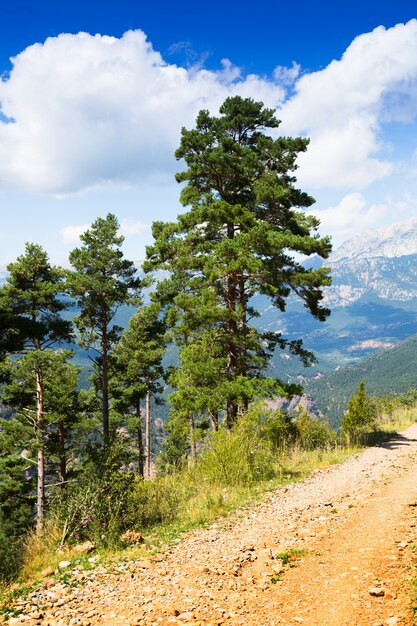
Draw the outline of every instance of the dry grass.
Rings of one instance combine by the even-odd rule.
[[[348,447],[336,444],[317,450],[305,450],[298,444],[278,452],[259,445],[254,440],[243,441],[247,434],[238,431],[234,433],[221,435],[218,448],[211,447],[204,458],[185,470],[158,480],[168,484],[159,493],[158,506],[167,507],[164,496],[166,489],[176,497],[176,513],[162,522],[143,528],[147,545],[128,548],[122,551],[115,549],[101,552],[102,559],[111,562],[139,557],[166,548],[179,538],[181,534],[193,528],[206,525],[235,511],[243,509],[260,500],[266,492],[274,490],[287,483],[302,480],[318,469],[324,469],[342,462],[359,451],[359,447]],[[45,533],[40,539],[33,532],[27,537],[21,579],[26,581],[38,578],[41,571],[47,567],[57,568],[59,561],[75,559],[75,554],[69,550],[56,552],[61,542],[62,530],[56,520],[49,519]],[[417,410],[402,408],[380,418],[379,427],[383,432],[401,431],[417,420]],[[247,453],[252,448],[259,458]],[[263,464],[268,464],[268,471],[264,471]],[[147,487],[152,490],[152,484]]]
[[[385,413],[378,417],[378,427],[384,432],[400,432],[417,421],[417,411],[416,407],[405,407],[396,409],[391,413]]]

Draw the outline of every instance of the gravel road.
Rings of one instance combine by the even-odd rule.
[[[340,465],[316,473],[305,481],[282,488],[266,497],[261,504],[206,529],[192,532],[170,552],[147,559],[124,563],[110,569],[99,566],[93,571],[71,570],[72,584],[58,583],[52,579],[20,606],[22,614],[9,623],[17,625],[67,626],[74,624],[85,626],[112,626],[184,624],[266,626],[303,624],[309,626],[389,626],[413,624],[410,579],[417,520],[417,423],[386,444],[368,449]]]

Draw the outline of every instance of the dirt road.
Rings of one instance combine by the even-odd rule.
[[[100,566],[93,572],[74,571],[73,575],[81,585],[52,584],[33,597],[16,624],[62,626],[72,624],[121,626],[133,624],[150,625],[184,624],[266,626],[303,624],[307,626],[379,626],[410,625],[414,623],[410,607],[413,548],[416,534],[417,512],[417,425],[413,425],[399,437],[380,447],[371,448],[340,465],[316,473],[306,481],[279,490],[244,515],[192,533],[169,553],[140,561],[121,564],[114,573]]]

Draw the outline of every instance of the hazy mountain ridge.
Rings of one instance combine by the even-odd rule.
[[[407,255],[417,254],[417,218],[413,218],[408,220],[388,226],[384,228],[368,230],[349,240],[344,243],[331,254],[329,261],[335,263],[344,259],[383,257],[390,258],[394,258]]]
[[[326,291],[325,301],[331,308],[347,306],[363,298],[379,299],[400,302],[409,302],[415,300],[417,309],[417,217],[413,219],[378,230],[367,231],[346,242],[334,251],[325,263],[332,270],[333,284]]]

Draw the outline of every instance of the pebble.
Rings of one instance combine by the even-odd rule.
[[[43,578],[47,578],[53,575],[55,572],[54,568],[50,567],[48,567],[43,570],[42,569],[41,575]]]
[[[385,592],[383,588],[379,587],[370,587],[368,591],[369,591],[370,596],[381,597],[385,595]]]
[[[178,615],[178,620],[185,623],[193,620],[194,618],[194,614],[190,611],[186,612],[185,612]]]
[[[68,568],[71,564],[71,562],[69,561],[63,560],[58,564],[58,568],[60,569],[64,569]]]

